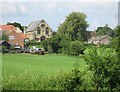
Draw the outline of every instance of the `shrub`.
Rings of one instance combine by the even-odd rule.
[[[70,51],[71,55],[76,55],[76,56],[80,54],[84,54],[83,53],[85,49],[85,48],[81,42],[77,41],[73,41],[72,43],[71,41],[70,47]]]
[[[93,74],[91,78],[91,79],[93,82],[95,86],[95,89],[98,90],[120,90],[120,64],[117,57],[117,54],[114,49],[109,49],[101,48],[98,50],[95,48],[92,49],[91,47],[91,50],[85,55],[85,59],[88,65],[89,65],[89,69],[92,73]]]
[[[2,53],[8,53],[10,51],[4,46],[2,46]]]
[[[17,74],[7,76],[3,76],[3,85],[2,87],[3,91],[6,90],[52,90],[50,91],[55,90],[59,90],[60,92],[60,90],[68,92],[72,92],[78,90],[84,90],[86,89],[83,84],[84,82],[83,75],[80,71],[80,70],[76,68],[72,70],[73,71],[68,73],[60,72],[57,74],[46,77],[44,75],[44,77],[40,74],[32,74],[28,72],[25,72],[27,71],[21,73],[17,75]]]

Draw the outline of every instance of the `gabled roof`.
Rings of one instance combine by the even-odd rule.
[[[3,44],[1,43],[5,42],[9,44],[10,44],[10,43],[4,40],[0,40],[0,44]]]
[[[5,32],[6,36],[7,35],[13,31],[17,30],[15,29],[17,28],[12,25],[0,25],[0,31],[0,35],[3,35],[1,33],[4,32]]]
[[[17,28],[12,25],[0,25],[0,30],[8,31],[11,30],[17,30],[15,29]]]
[[[106,38],[107,37],[111,38],[107,35],[102,35],[104,36],[94,36],[87,41],[101,41],[101,40]]]
[[[39,21],[34,21],[29,24],[27,29],[26,32],[32,31],[40,24],[42,20],[37,20]]]

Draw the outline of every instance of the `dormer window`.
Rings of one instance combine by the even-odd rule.
[[[37,34],[40,34],[41,32],[40,27],[38,27],[37,30]]]

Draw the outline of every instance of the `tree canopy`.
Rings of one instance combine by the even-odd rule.
[[[23,33],[24,29],[21,25],[21,24],[16,22],[12,23],[8,22],[7,25],[12,25],[19,28]]]
[[[61,24],[60,25],[58,28],[58,33],[63,34],[68,34],[68,35],[72,42],[73,41],[77,40],[86,41],[87,39],[86,30],[88,26],[86,19],[86,15],[83,13],[77,12],[73,12],[71,13],[66,17],[65,21]]]
[[[109,35],[111,37],[115,37],[116,33],[114,30],[109,27],[107,26],[109,25],[106,25],[102,27],[98,27],[96,31],[98,35]]]

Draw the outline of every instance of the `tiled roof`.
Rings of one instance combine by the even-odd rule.
[[[39,21],[34,21],[29,24],[27,29],[26,32],[33,31],[42,20],[37,20]]]
[[[28,38],[25,34],[21,33],[18,33],[23,39]]]
[[[0,35],[3,35],[1,34],[3,30],[4,31],[6,35],[7,35],[13,31],[16,30],[16,29],[17,28],[12,25],[0,25]]]
[[[12,25],[0,25],[0,30],[8,31],[11,30],[17,30],[15,29],[17,28]]]
[[[110,37],[108,35],[105,35],[101,36],[94,36],[87,41],[99,41],[107,37]]]

